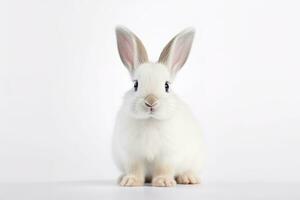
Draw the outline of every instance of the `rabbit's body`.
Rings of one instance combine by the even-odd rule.
[[[152,170],[155,163],[165,163],[174,166],[174,172],[175,176],[190,170],[198,173],[202,165],[203,155],[201,131],[191,113],[183,102],[174,95],[173,96],[177,106],[175,111],[170,119],[162,120],[158,120],[153,118],[143,119],[136,119],[129,115],[128,112],[126,103],[121,108],[118,114],[114,133],[113,144],[114,157],[119,169],[124,173],[131,164],[137,161],[143,162],[146,176],[151,176]]]
[[[170,87],[176,73],[184,63],[189,51],[193,37],[193,31],[185,31],[174,38],[164,50],[158,63],[152,63],[148,62],[145,50],[140,41],[135,35],[128,30],[123,28],[118,28],[117,32],[118,46],[122,61],[129,70],[135,87],[125,94],[123,103],[118,113],[114,131],[113,144],[113,154],[117,165],[123,174],[120,184],[124,186],[134,186],[143,185],[146,178],[151,178],[153,186],[171,186],[176,184],[175,179],[178,183],[189,184],[198,183],[197,175],[202,165],[203,155],[203,149],[201,132],[196,121],[188,107],[174,94]]]

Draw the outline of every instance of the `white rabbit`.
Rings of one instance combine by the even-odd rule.
[[[186,61],[192,45],[194,34],[194,30],[190,28],[183,31],[174,37],[167,45],[162,52],[158,62],[149,62],[147,54],[145,49],[139,38],[126,28],[122,27],[116,27],[116,34],[119,53],[122,61],[129,71],[134,85],[124,96],[124,101],[118,113],[115,125],[113,141],[113,155],[117,165],[123,174],[120,180],[120,185],[125,186],[143,186],[146,180],[150,180],[153,186],[173,186],[177,183],[182,184],[195,184],[199,183],[198,173],[202,166],[203,162],[203,148],[201,132],[196,121],[188,108],[174,93],[172,89],[172,84],[176,74]]]

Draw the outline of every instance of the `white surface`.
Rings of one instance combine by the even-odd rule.
[[[111,135],[115,114],[125,91],[132,86],[127,71],[122,65],[117,52],[114,30],[115,25],[122,24],[133,30],[143,41],[148,50],[151,59],[156,60],[162,48],[175,33],[188,26],[194,26],[197,31],[194,45],[187,63],[178,76],[174,88],[176,92],[192,106],[203,127],[208,151],[208,158],[206,168],[203,173],[204,181],[220,182],[225,181],[300,181],[300,162],[299,158],[300,144],[300,95],[299,91],[300,79],[300,40],[299,11],[300,1],[270,0],[237,1],[233,0],[192,1],[156,0],[151,1],[121,0],[101,1],[97,0],[85,1],[76,1],[59,0],[43,1],[1,0],[0,5],[0,160],[0,181],[43,181],[105,179],[113,179],[119,175],[111,160],[110,147]],[[116,190],[104,187],[98,191],[97,185],[82,188],[83,193],[70,186],[69,190],[74,192],[65,195],[85,195],[88,191],[108,193]],[[236,186],[250,193],[254,192],[246,186]],[[147,194],[157,195],[152,189],[146,188]],[[276,185],[273,193],[277,194],[280,187]],[[272,187],[266,186],[266,191],[271,193]],[[144,195],[142,188],[138,195]],[[235,192],[235,185],[230,190]],[[225,190],[225,195],[231,196]],[[215,190],[211,185],[211,192]]]
[[[117,186],[113,181],[74,181],[72,182],[41,183],[0,185],[0,198],[7,200],[42,200],[66,200],[70,199],[75,200],[89,200],[93,199],[102,200],[130,200],[137,199],[141,200],[148,199],[150,200],[155,199],[159,200],[162,199],[166,200],[170,199],[175,200],[180,199],[201,200],[214,200],[218,199],[223,200],[259,200],[257,199],[266,200],[286,200],[298,200],[300,197],[300,184],[292,183],[219,183],[208,183],[204,185],[192,186],[177,186],[173,188],[160,188],[147,186],[143,187],[126,188]]]

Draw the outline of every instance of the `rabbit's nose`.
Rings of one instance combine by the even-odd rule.
[[[155,106],[158,102],[158,98],[155,96],[151,94],[147,96],[146,96],[144,100],[144,102],[147,107],[151,107]]]

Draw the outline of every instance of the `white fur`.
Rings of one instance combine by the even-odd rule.
[[[139,86],[140,94],[136,94],[133,89],[127,92],[124,98],[124,102],[119,111],[115,125],[113,141],[113,154],[118,167],[122,172],[126,174],[130,165],[137,161],[143,161],[145,164],[147,175],[151,175],[151,167],[154,162],[158,162],[170,164],[175,167],[175,175],[188,170],[199,172],[202,164],[203,156],[202,141],[201,132],[195,120],[187,106],[171,91],[166,95],[164,91],[164,84],[160,87],[155,86],[167,79],[166,67],[160,64],[145,64],[140,66],[135,76],[140,76]],[[158,113],[151,116],[147,113],[143,104],[143,98],[150,90],[159,96],[161,109]],[[158,76],[151,76],[151,70]],[[145,86],[142,85],[143,79],[145,82]]]
[[[135,70],[131,72],[132,80],[138,80],[138,90],[131,89],[125,94],[123,103],[118,113],[115,125],[113,140],[113,155],[117,165],[123,174],[130,174],[131,166],[138,162],[142,164],[144,172],[144,176],[153,176],[153,167],[156,165],[162,165],[171,166],[173,177],[189,171],[199,174],[203,161],[203,142],[200,129],[195,119],[186,104],[174,94],[172,86],[172,74],[169,69],[164,63],[149,63],[140,64]],[[158,104],[155,108],[155,112],[151,113],[148,107],[145,106],[144,99],[149,94],[154,94],[159,100]],[[169,92],[165,92],[165,82],[170,80],[170,88]]]

